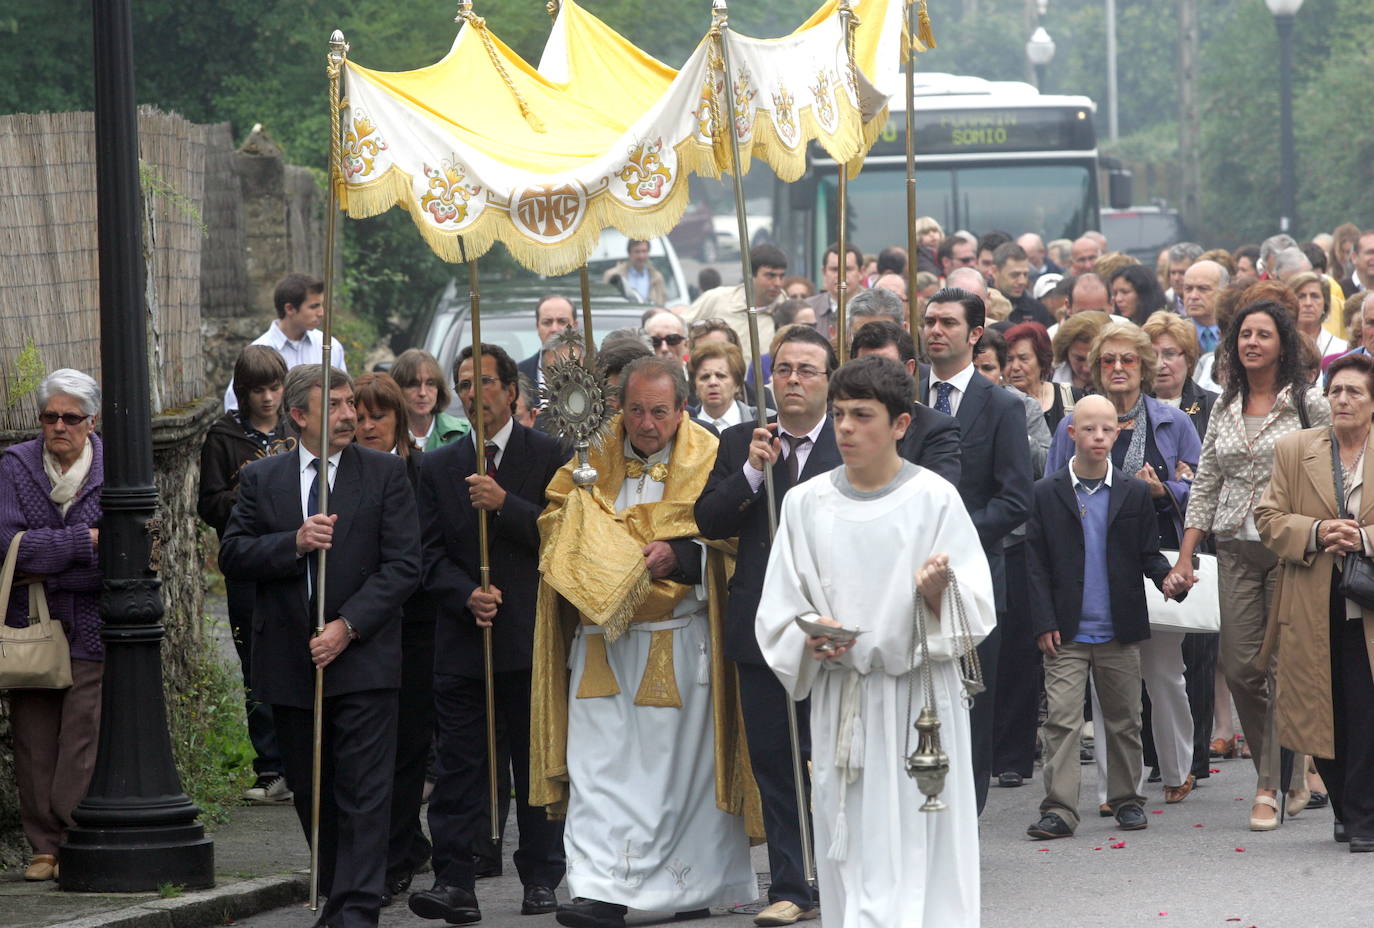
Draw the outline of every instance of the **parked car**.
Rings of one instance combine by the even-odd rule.
[[[715,262],[720,254],[719,242],[716,237],[717,232],[711,207],[709,201],[695,198],[677,225],[669,234],[670,241],[681,254],[696,258],[708,264]]]
[[[1160,250],[1185,239],[1185,231],[1178,210],[1158,205],[1142,205],[1119,210],[1106,208],[1101,209],[1101,230],[1106,237],[1110,248],[1132,256],[1148,266],[1153,267]]]

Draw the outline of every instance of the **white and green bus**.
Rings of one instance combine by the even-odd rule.
[[[1099,226],[1099,158],[1093,118],[1096,105],[1085,96],[1042,95],[1030,84],[926,72],[916,77],[916,124],[917,214],[936,218],[948,234],[962,228],[979,235],[996,230],[1015,236],[1028,231],[1040,234],[1045,241],[1075,237]],[[907,246],[905,192],[906,153],[904,92],[893,97],[888,124],[866,159],[862,173],[848,185],[848,233],[851,240],[870,253],[888,245]],[[837,172],[835,162],[813,144],[804,179],[775,189],[772,237],[791,256],[801,257],[799,272],[817,276],[820,257],[837,232]],[[1112,205],[1130,204],[1129,173],[1114,170],[1110,179]]]

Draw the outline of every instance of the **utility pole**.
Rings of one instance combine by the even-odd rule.
[[[1197,0],[1179,0],[1180,57],[1179,76],[1179,134],[1181,169],[1180,211],[1189,235],[1195,235],[1201,216],[1200,192],[1201,188],[1200,153],[1201,142],[1200,117],[1197,95],[1200,43]]]

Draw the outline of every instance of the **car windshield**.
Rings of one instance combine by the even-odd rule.
[[[627,260],[628,238],[616,229],[604,229],[596,248],[586,262],[592,283],[600,283],[608,271],[622,261]],[[682,291],[681,284],[662,238],[650,239],[650,264],[663,275],[666,292],[665,307],[690,301],[687,294]],[[549,292],[577,292],[579,285],[579,275],[577,271],[554,277],[544,277],[511,261],[511,268],[506,278],[511,281],[544,282]]]

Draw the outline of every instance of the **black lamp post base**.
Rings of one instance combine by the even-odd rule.
[[[214,858],[213,843],[199,823],[169,826],[101,828],[75,827],[68,832],[60,857],[60,887],[67,891],[94,892],[151,892],[166,884],[192,889],[204,889],[214,886]]]

